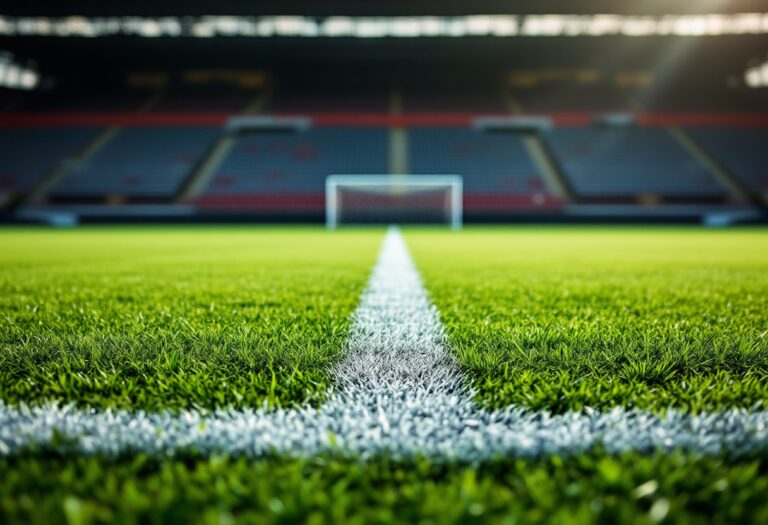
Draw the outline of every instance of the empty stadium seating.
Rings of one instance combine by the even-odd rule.
[[[501,91],[492,86],[435,88],[416,86],[403,89],[403,111],[424,112],[455,111],[485,113],[504,113],[510,110],[505,105]]]
[[[225,112],[238,113],[243,111],[259,94],[255,91],[233,90],[223,90],[219,92],[199,91],[189,90],[181,91],[165,93],[151,108],[151,112],[155,113],[176,112]]]
[[[688,133],[707,151],[746,186],[752,191],[768,195],[768,132],[763,128],[713,128],[706,127],[689,129]]]
[[[98,128],[66,128],[59,127],[55,128],[0,128],[0,151],[2,151],[2,162],[0,162],[0,193],[22,193],[27,191],[49,174],[65,159],[75,155],[87,145],[98,133]]]
[[[726,202],[729,193],[711,172],[657,121],[627,127],[569,126],[556,121],[560,125],[540,135],[579,202]],[[324,178],[331,173],[389,173],[390,126],[384,113],[381,122],[366,123],[369,127],[323,127],[335,124],[324,123],[303,132],[270,131],[250,132],[237,137],[232,148],[215,170],[203,192],[203,197],[256,196],[268,200],[277,195],[322,195]],[[179,196],[180,187],[224,130],[206,121],[185,125],[184,115],[159,115],[139,114],[91,156],[80,164],[70,163],[49,193],[55,202],[92,202],[115,196],[127,197],[130,202],[169,201]],[[546,205],[554,201],[527,149],[522,134],[511,132],[482,132],[455,120],[425,125],[420,122],[406,125],[408,172],[415,174],[462,174],[469,208],[475,201],[480,206]],[[5,159],[0,168],[0,195],[25,194],[67,159],[75,156],[99,134],[101,128],[82,126],[88,119],[67,123],[57,122],[58,112],[51,117],[55,127],[32,112],[30,122],[11,115],[0,129],[0,145]],[[700,146],[754,192],[768,194],[768,146],[764,127],[747,127],[736,120],[730,127],[702,124],[685,130]],[[166,100],[179,105],[180,112],[195,98]],[[324,104],[329,101],[324,95],[317,98]],[[527,196],[522,200],[510,199],[517,196]],[[215,101],[225,105],[233,100]]]
[[[523,90],[519,89],[512,92],[512,96],[524,112],[578,112],[591,111],[598,112],[629,111],[638,109],[637,105],[630,92],[606,87],[591,86],[573,86],[566,90],[538,86],[532,89]]]
[[[230,153],[219,167],[205,193],[209,195],[234,195],[246,193],[323,193],[325,176],[334,173],[344,174],[387,173],[387,130],[382,128],[314,128],[303,132],[286,132],[278,131],[251,133],[241,136]]]
[[[467,128],[414,128],[409,131],[408,140],[410,151],[410,171],[415,174],[457,174],[463,176],[465,193],[499,193],[528,194],[545,192],[546,189],[522,141],[521,136],[513,133],[489,133]]]
[[[41,92],[33,92],[22,98],[17,105],[9,109],[16,111],[47,113],[89,112],[118,112],[122,111],[133,112],[142,108],[152,97],[152,93],[143,91],[126,91],[105,93],[80,90],[59,92],[54,96]]]
[[[559,128],[547,133],[545,138],[577,195],[584,197],[605,198],[616,198],[643,195],[656,195],[662,197],[695,197],[704,198],[723,197],[725,192],[715,179],[663,128]]]
[[[765,96],[758,93],[739,91],[723,91],[718,87],[703,85],[692,91],[688,85],[681,87],[673,87],[662,96],[651,96],[639,86],[620,87],[603,82],[595,84],[574,84],[565,89],[558,85],[538,85],[527,88],[513,88],[511,94],[523,112],[544,112],[548,113],[563,112],[626,112],[630,111],[647,112],[708,112],[729,111],[748,112],[757,110],[764,111],[768,108],[768,103]]]
[[[195,164],[220,132],[219,128],[207,127],[136,127],[123,129],[85,164],[75,167],[62,178],[53,190],[55,196],[80,196],[87,197],[113,195],[133,197],[172,197]]]
[[[266,112],[285,113],[334,112],[354,111],[371,112],[387,112],[389,105],[389,92],[381,88],[373,88],[360,90],[319,88],[312,90],[284,90],[276,92],[268,102],[264,109]]]

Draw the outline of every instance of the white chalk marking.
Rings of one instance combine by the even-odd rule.
[[[336,390],[319,409],[267,410],[222,410],[211,412],[152,413],[118,410],[86,410],[52,404],[36,407],[0,405],[0,455],[14,455],[34,447],[52,447],[81,453],[114,455],[140,451],[164,457],[184,453],[245,455],[255,457],[271,454],[304,457],[328,452],[365,458],[381,453],[397,458],[423,456],[437,460],[482,461],[506,456],[531,457],[549,454],[571,455],[599,446],[610,453],[682,450],[713,455],[724,453],[744,455],[768,450],[768,411],[730,410],[693,415],[671,410],[662,417],[652,413],[618,408],[605,412],[587,410],[559,415],[516,408],[494,411],[483,411],[475,402],[447,348],[447,338],[399,232],[388,231],[379,259],[354,317],[346,356],[335,368]]]

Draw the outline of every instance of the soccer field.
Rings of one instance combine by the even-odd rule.
[[[330,232],[308,228],[187,228],[0,230],[0,401],[0,511],[7,522],[43,523],[154,522],[436,522],[676,523],[768,521],[768,254],[768,233],[763,229],[717,230],[666,228],[470,228],[460,232],[406,228],[401,235],[376,228]]]
[[[416,232],[408,236],[416,261],[450,334],[452,347],[487,406],[500,407],[513,404],[559,412],[589,407],[607,409],[616,406],[645,408],[659,412],[671,406],[695,411],[760,406],[768,397],[768,236],[762,231],[723,231],[659,229],[514,229],[469,230],[454,237]]]

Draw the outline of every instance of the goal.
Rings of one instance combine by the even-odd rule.
[[[329,175],[326,180],[326,224],[329,229],[334,229],[341,225],[350,224],[373,224],[377,223],[392,224],[445,224],[457,230],[462,224],[462,194],[463,182],[459,175]]]

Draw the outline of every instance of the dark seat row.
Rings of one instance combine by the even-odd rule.
[[[587,199],[621,197],[651,194],[663,197],[719,197],[728,193],[706,167],[663,128],[558,128],[542,134],[543,140],[576,195]],[[260,132],[241,135],[212,175],[205,193],[211,195],[298,193],[322,193],[324,178],[330,174],[388,173],[389,169],[388,129],[382,128],[317,128],[301,132]],[[70,198],[116,195],[172,198],[223,132],[217,127],[133,127],[120,130],[86,162],[70,165],[51,190],[52,195]],[[547,188],[520,134],[510,133],[487,133],[467,128],[418,127],[407,130],[408,171],[413,174],[462,174],[466,193],[523,195],[547,193]],[[65,128],[0,128],[0,148],[4,160],[0,164],[0,193],[24,193],[88,145],[101,131],[94,127]],[[768,193],[768,135],[763,128],[697,128],[688,130],[691,137],[738,179],[757,192]]]

